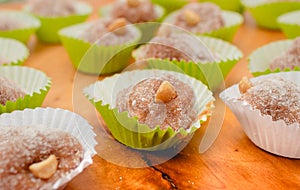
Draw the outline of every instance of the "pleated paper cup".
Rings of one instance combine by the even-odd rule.
[[[25,6],[24,10],[32,14],[39,19],[41,23],[41,27],[37,30],[37,35],[39,39],[40,40],[44,42],[51,43],[59,43],[60,39],[58,33],[60,29],[73,25],[84,22],[90,15],[92,12],[92,7],[86,3],[82,2],[74,2],[75,7],[77,12],[78,13],[67,16],[65,16],[49,17],[37,15],[31,12],[32,8],[30,5]]]
[[[7,38],[1,38],[0,36],[0,66],[3,65],[22,65],[29,55],[29,50],[25,45],[18,41],[13,39]]]
[[[144,43],[149,41],[155,34],[157,30],[160,25],[160,23],[163,19],[165,15],[165,9],[162,7],[158,5],[154,5],[155,10],[157,17],[157,19],[153,20],[153,21],[137,23],[132,23],[141,31],[142,35],[142,36],[139,43]],[[115,4],[110,4],[105,6],[104,6],[99,9],[99,15],[102,17],[111,17],[111,11],[114,5]]]
[[[84,150],[84,155],[83,159],[78,166],[62,177],[54,183],[51,189],[63,189],[64,186],[76,176],[82,172],[85,168],[93,162],[92,157],[96,152],[94,148],[96,144],[95,138],[95,134],[93,131],[93,127],[83,118],[77,114],[69,111],[57,108],[37,108],[35,109],[26,109],[22,111],[16,111],[12,113],[8,113],[0,115],[0,129],[4,126],[8,126],[15,127],[19,128],[23,126],[44,126],[50,129],[54,129],[54,128],[62,130],[68,133],[78,139]]]
[[[197,80],[180,73],[170,71],[156,70],[135,70],[121,73],[92,84],[84,89],[84,94],[98,110],[114,138],[121,143],[132,148],[137,149],[153,151],[162,150],[175,147],[186,139],[190,138],[195,131],[201,127],[201,123],[207,120],[211,113],[213,97],[211,92],[207,88],[207,87]],[[127,112],[123,112],[119,113],[118,108],[116,108],[116,100],[118,92],[130,86],[135,84],[144,79],[154,76],[162,76],[167,74],[171,74],[183,82],[191,86],[196,97],[196,101],[194,108],[199,116],[197,121],[196,121],[186,130],[182,128],[176,131],[170,127],[164,130],[163,130],[158,126],[153,129],[144,124],[139,123],[136,117],[129,117]]]
[[[77,70],[85,73],[92,74],[103,74],[103,75],[115,73],[120,71],[124,69],[129,63],[131,57],[131,53],[139,41],[141,37],[141,32],[133,25],[129,25],[125,27],[129,27],[136,32],[137,36],[133,39],[124,44],[116,45],[108,45],[110,46],[102,45],[92,44],[89,42],[85,41],[80,37],[82,33],[86,31],[94,22],[88,22],[68,27],[60,30],[59,34],[64,47],[68,53],[72,63]],[[101,38],[98,40],[100,43]],[[104,36],[102,38],[105,38],[105,34]]]
[[[272,29],[279,29],[279,26],[277,22],[277,18],[281,15],[286,13],[289,12],[300,9],[300,2],[293,1],[277,2],[267,2],[267,0],[241,0],[246,9],[248,9],[251,14],[255,20],[257,24],[258,25],[265,28]]]
[[[277,56],[282,54],[289,49],[293,42],[292,40],[279,40],[281,41],[272,42],[259,48],[250,54],[248,59],[249,63],[249,70],[252,74],[253,76],[257,76],[281,71],[279,68],[274,70],[270,70],[270,64],[273,59]],[[292,69],[287,68],[282,71],[289,71]],[[296,67],[292,70],[300,70],[298,69],[300,68]]]
[[[157,59],[148,59],[148,66],[152,68],[183,72],[188,75],[198,80],[207,85],[210,90],[215,91],[224,80],[228,74],[238,61],[242,58],[243,54],[237,47],[223,40],[211,37],[203,36],[196,37],[210,50],[212,54],[215,58],[213,62],[197,63],[190,61],[191,62],[183,61],[179,61],[173,60],[171,61],[167,59],[163,60]],[[143,45],[133,52],[133,57],[143,57],[138,55],[143,53]]]
[[[225,0],[227,1],[221,0],[199,0],[199,2],[211,2],[217,4],[221,9],[226,10],[233,11],[241,13],[243,12],[243,5],[242,5],[240,0]]]
[[[99,9],[99,15],[102,17],[111,17],[112,13],[111,12],[114,5],[113,3],[111,4],[110,4],[103,6]],[[157,18],[151,22],[160,21],[161,21],[161,20],[165,14],[165,10],[162,6],[158,5],[155,4],[154,7],[155,12],[157,16]]]
[[[24,91],[26,95],[22,98],[17,99],[15,102],[7,101],[5,105],[0,104],[0,114],[4,113],[8,113],[17,110],[22,110],[26,108],[33,108],[41,106],[51,86],[51,81],[46,74],[38,70],[31,68],[19,66],[0,66],[0,75],[15,83],[20,88]]]
[[[225,25],[225,26],[221,28],[204,34],[196,33],[196,35],[205,35],[222,39],[228,41],[232,41],[236,32],[243,22],[244,20],[242,16],[238,13],[232,11],[228,11],[222,10],[222,18],[224,19]],[[168,15],[164,20],[164,22],[171,24],[174,24],[176,18],[179,13],[179,11],[174,11],[174,12]]]
[[[262,149],[274,154],[286,157],[293,158],[300,158],[300,144],[299,140],[300,130],[300,123],[295,123],[288,126],[283,120],[273,121],[271,116],[266,115],[262,115],[260,111],[252,108],[248,103],[240,100],[241,95],[238,88],[238,85],[234,85],[227,89],[220,94],[220,98],[224,101],[235,115],[241,124],[246,134],[249,138],[254,144]],[[253,81],[257,81],[262,79],[266,77],[273,77],[278,76],[290,81],[296,84],[300,84],[300,72],[296,71],[291,71],[289,72],[277,73],[273,73],[268,75],[257,77],[250,80]]]
[[[31,36],[32,35],[33,35],[40,26],[40,21],[34,17],[24,12],[20,11],[5,10],[1,10],[0,13],[0,18],[4,18],[8,20],[19,22],[20,22],[21,26],[22,27],[11,30],[0,31],[0,37],[3,37],[12,38],[22,42],[26,44]]]
[[[163,7],[166,11],[166,13],[169,13],[178,9],[179,9],[185,5],[189,3],[189,0],[150,0],[154,3]]]
[[[299,36],[300,36],[300,20],[299,22],[300,14],[300,10],[296,11],[295,11],[288,13],[282,15],[277,18],[277,21],[281,30],[282,30],[287,38],[295,38]]]

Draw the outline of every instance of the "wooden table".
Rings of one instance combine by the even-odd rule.
[[[79,73],[77,74],[71,63],[65,50],[61,45],[50,45],[34,41],[30,44],[31,54],[25,65],[44,71],[53,81],[52,87],[42,107],[58,107],[74,111],[82,115],[97,129],[99,144],[97,148],[101,155],[93,158],[94,163],[87,168],[66,186],[66,190],[107,189],[300,189],[300,161],[276,156],[257,148],[247,137],[243,131],[241,126],[231,111],[224,105],[216,108],[215,113],[219,114],[221,130],[214,144],[205,153],[199,154],[199,145],[208,127],[214,127],[217,132],[219,126],[212,126],[208,123],[197,131],[188,145],[175,157],[159,165],[149,166],[146,160],[150,158],[156,159],[160,157],[131,150],[117,143],[106,131],[94,108],[82,95],[81,91],[83,87],[95,81],[97,78]],[[243,51],[245,56],[233,69],[225,81],[227,86],[237,83],[243,76],[251,76],[247,68],[247,56],[255,49],[270,42],[285,38],[281,32],[257,28],[251,16],[246,11],[244,25],[240,28],[235,37],[233,43]],[[96,8],[109,2],[110,0],[98,2],[90,0],[91,4]],[[21,4],[2,4],[0,8],[20,8]],[[96,17],[96,10],[91,19]],[[222,105],[218,98],[217,105]],[[132,168],[138,166],[142,168]]]

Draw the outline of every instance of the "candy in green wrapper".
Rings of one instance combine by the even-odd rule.
[[[144,43],[149,41],[155,34],[159,25],[158,21],[159,22],[162,21],[165,14],[165,9],[160,6],[155,4],[151,5],[153,6],[153,13],[151,10],[150,2],[147,3],[147,6],[143,7],[142,5],[135,7],[131,7],[126,5],[122,6],[122,5],[126,2],[122,1],[117,2],[104,6],[100,8],[99,13],[101,17],[110,17],[117,18],[122,17],[127,19],[130,23],[135,24],[137,24],[135,26],[141,31],[142,35],[141,40],[140,38],[140,43]],[[119,7],[115,8],[117,11],[113,12],[114,8],[116,5]],[[145,13],[145,10],[149,10],[147,11]],[[114,15],[117,14],[119,15]]]
[[[26,108],[33,108],[41,106],[45,97],[47,94],[51,86],[51,80],[42,72],[32,68],[23,67],[19,66],[0,66],[0,76],[4,77],[10,81],[12,81],[25,93],[25,97],[19,98],[15,102],[7,101],[5,105],[0,104],[0,113],[7,113],[11,112],[15,110],[22,110]]]
[[[277,18],[281,15],[286,13],[289,12],[300,9],[300,2],[294,1],[277,2],[273,2],[246,0],[241,0],[246,9],[248,9],[251,14],[254,18],[257,24],[257,25],[270,29],[279,29],[279,26],[277,22]]]
[[[86,3],[82,2],[73,2],[76,13],[73,13],[69,15],[58,16],[52,15],[48,16],[44,15],[40,15],[32,11],[33,7],[33,6],[29,4],[29,5],[25,6],[25,10],[30,13],[37,17],[40,21],[41,22],[41,26],[37,31],[37,35],[39,39],[40,40],[44,42],[51,43],[59,43],[60,39],[58,34],[59,30],[65,27],[80,23],[85,21],[89,16],[92,12],[92,10],[91,6]]]
[[[238,12],[242,13],[243,11],[243,5],[242,5],[240,0],[199,0],[199,2],[211,2],[217,4],[219,6],[224,10],[226,10]]]
[[[294,41],[292,40],[280,40],[282,41],[273,42],[263,46],[259,48],[250,54],[248,59],[249,63],[249,70],[254,76],[258,76],[276,72],[286,71],[295,70],[300,70],[298,66],[297,66],[292,69],[288,68],[282,69],[277,68],[275,69],[271,69],[270,67],[273,60],[279,56],[284,56],[284,55],[292,46]],[[289,56],[291,60],[291,58],[293,57]],[[285,62],[288,63],[288,61]]]
[[[13,39],[7,38],[0,38],[0,66],[3,65],[22,65],[29,55],[29,50],[25,45],[18,41]]]
[[[204,25],[201,21],[200,13],[197,13],[197,11],[187,7],[183,7],[181,10],[175,11],[167,16],[164,20],[165,23],[173,24],[179,26],[184,25],[186,30],[191,32],[197,35],[205,35],[219,38],[223,39],[227,41],[232,41],[235,34],[238,29],[243,22],[243,17],[238,13],[231,11],[220,10],[219,7],[211,3],[195,3],[187,5],[190,7],[195,7],[196,4],[197,9],[203,10],[201,14],[204,14],[206,10],[204,9],[208,8],[217,13],[210,15],[213,16],[217,24],[215,27],[212,23],[208,23]],[[198,17],[198,23],[189,23],[194,21],[196,22],[195,17]],[[192,11],[194,14],[187,15],[187,13]],[[187,23],[184,24],[183,18]],[[210,22],[208,19],[206,22]]]
[[[106,18],[104,19],[100,19],[97,21],[85,23],[80,24],[69,27],[62,29],[59,33],[61,40],[75,68],[80,71],[91,74],[110,74],[121,71],[123,69],[129,64],[132,51],[140,40],[141,38],[141,32],[133,25],[129,25],[120,28],[115,31],[111,32],[103,33],[95,43],[90,42],[83,37],[90,37],[94,35],[89,33],[89,29],[94,30],[90,27],[99,27],[96,25],[111,19]],[[117,32],[117,30],[122,30],[124,29],[128,30],[131,39],[129,39],[123,42],[109,45],[109,43],[117,40],[122,35],[115,35],[113,32]],[[112,19],[112,22],[117,20]],[[123,35],[127,35],[126,33]]]
[[[26,44],[31,36],[33,35],[40,26],[40,21],[34,17],[24,12],[20,11],[5,10],[1,10],[0,13],[0,37],[3,37],[12,38],[22,42]]]
[[[179,9],[189,2],[188,0],[150,0],[154,3],[160,5],[165,9],[167,13],[169,13],[178,9]]]
[[[140,6],[141,7],[139,10],[139,6],[132,7],[132,11],[131,9],[130,11],[131,7],[132,6],[122,5],[126,2],[122,1],[117,1],[114,3],[103,6],[99,9],[99,15],[102,17],[110,17],[117,18],[121,17],[125,18],[131,23],[136,24],[134,23],[148,22],[152,22],[161,21],[161,20],[165,14],[165,10],[161,6],[154,4],[152,5],[154,11],[145,13],[145,9],[147,10],[151,10],[151,6],[148,3],[146,7]],[[124,10],[115,9],[118,10],[120,10],[119,11],[118,15],[114,15],[114,14],[113,10],[116,5],[121,9],[125,9]],[[126,9],[130,9],[128,10],[126,10]]]
[[[207,118],[210,114],[213,106],[212,102],[214,99],[211,92],[201,82],[181,73],[169,71],[158,70],[154,69],[155,70],[134,70],[121,73],[97,82],[84,89],[84,94],[94,105],[100,113],[112,135],[120,142],[125,145],[136,149],[155,151],[158,150],[162,150],[175,147],[186,139],[190,138],[197,129],[201,127],[201,123],[207,120]],[[153,77],[169,76],[167,75],[172,75],[182,82],[183,82],[191,87],[195,96],[195,101],[193,108],[198,116],[198,119],[186,129],[182,128],[175,130],[173,128],[169,127],[162,129],[158,126],[151,128],[145,124],[141,124],[136,117],[129,117],[127,112],[119,112],[116,106],[118,93],[127,88],[145,79]]]
[[[279,26],[286,36],[288,38],[294,38],[300,36],[300,23],[299,19],[300,15],[300,9],[299,11],[295,11],[288,13],[284,14],[277,18],[277,23],[278,21]]]
[[[195,54],[199,55],[203,54],[203,58],[207,57],[205,60],[197,62],[197,58],[190,57],[191,59],[190,61],[184,60],[171,60],[171,65],[169,59],[173,59],[170,57],[161,57],[159,58],[154,55],[153,59],[150,55],[145,55],[146,51],[151,51],[151,49],[148,49],[150,44],[154,49],[156,45],[160,46],[164,41],[166,46],[170,45],[171,49],[166,51],[166,52],[179,50],[188,55],[191,50],[184,49],[176,45],[171,47],[171,44],[167,44],[165,40],[156,43],[152,41],[145,50],[145,46],[141,46],[133,52],[133,56],[137,61],[141,60],[146,59],[146,67],[176,71],[184,72],[188,75],[201,81],[208,86],[208,88],[214,91],[218,88],[230,71],[241,58],[242,58],[243,54],[238,48],[231,44],[227,42],[220,39],[210,37],[202,36],[191,36],[194,43],[189,43],[191,48],[192,47],[198,50],[202,48],[208,48],[209,52],[204,51],[196,53]],[[162,55],[166,48],[165,46],[162,50],[158,50],[158,54]],[[160,59],[162,58],[165,60],[156,61],[156,59]],[[171,40],[174,41],[175,37],[171,37]],[[188,37],[181,37],[186,40]],[[171,54],[167,53],[166,56]],[[156,47],[157,49],[162,47]],[[184,43],[183,41],[180,43]]]

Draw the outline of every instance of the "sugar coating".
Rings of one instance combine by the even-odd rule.
[[[279,70],[283,70],[286,68],[295,69],[293,68],[297,66],[300,67],[300,37],[299,37],[295,39],[290,47],[287,51],[280,55],[276,57],[272,60],[270,64],[270,68],[271,70],[275,70],[277,68],[281,69]]]
[[[80,38],[90,43],[94,43],[97,41],[98,46],[99,45],[117,45],[124,44],[135,39],[138,35],[138,33],[133,26],[128,25],[119,29],[124,29],[127,31],[122,35],[120,35],[115,33],[108,30],[108,26],[116,20],[112,18],[102,18],[98,19],[88,28],[80,35]]]
[[[154,6],[150,0],[142,0],[139,5],[135,7],[129,6],[127,2],[125,1],[119,1],[113,4],[113,6],[110,17],[111,16],[115,18],[123,17],[127,19],[129,22],[134,23],[139,23],[143,22],[154,21],[157,17]]]
[[[52,185],[60,178],[65,175],[73,169],[77,167],[83,158],[83,148],[76,138],[61,130],[57,129],[50,129],[43,126],[23,126],[19,127],[5,126],[7,127],[0,127],[0,189],[8,189],[12,190],[27,189],[51,189]],[[58,159],[59,164],[56,172],[53,176],[46,180],[44,180],[34,177],[32,173],[29,170],[29,166],[33,163],[35,163],[43,160],[53,153]]]
[[[199,33],[201,34],[211,32],[211,31],[219,29],[225,25],[224,20],[222,16],[222,12],[220,8],[216,5],[212,3],[204,2],[206,3],[200,3],[194,2],[188,4],[181,9],[175,19],[175,23],[174,24],[183,28],[193,33]],[[192,11],[197,14],[200,18],[200,22],[197,24],[192,26],[187,23],[185,19],[185,15],[184,14],[186,10],[188,10]]]
[[[193,36],[188,34],[172,32],[168,35],[164,36],[157,36],[152,39],[149,43],[145,45],[140,47],[140,54],[137,54],[136,59],[141,60],[151,58],[155,58],[175,60],[182,61],[180,60],[205,63],[206,62],[211,61],[212,57],[207,50],[207,49],[200,41],[200,40]]]
[[[76,14],[76,9],[74,5],[75,0],[30,0],[30,3],[32,7],[31,11],[35,14],[41,16],[51,17],[60,16],[68,16],[74,14]]]
[[[1,17],[0,18],[0,31],[7,31],[12,30],[19,29],[23,27],[23,24],[17,20],[16,19],[12,19]],[[1,62],[0,64],[1,66]]]
[[[292,82],[279,77],[268,77],[267,79],[263,79],[254,83],[252,87],[247,90],[246,93],[242,94],[241,99],[247,101],[251,105],[253,109],[258,109],[264,115],[270,115],[273,121],[284,120],[287,125],[294,123],[300,123],[300,89],[297,85]]]
[[[167,76],[155,77],[151,77],[147,79],[143,80],[132,86],[119,92],[117,96],[117,102],[116,102],[119,112],[127,111],[130,117],[137,116],[139,123],[147,124],[150,128],[154,128],[159,125],[161,129],[165,129],[169,126],[176,130],[181,128],[188,129],[196,118],[196,112],[193,108],[195,101],[195,96],[191,87],[188,85],[180,81],[172,75],[165,75]],[[160,102],[155,102],[155,95],[159,87],[163,81],[167,81],[171,83],[174,87],[177,93],[177,97],[166,103]]]
[[[13,81],[9,81],[9,80],[5,78],[0,76],[0,104],[5,105],[7,101],[11,101],[13,102],[17,100],[17,99],[25,96],[25,92],[22,91]]]

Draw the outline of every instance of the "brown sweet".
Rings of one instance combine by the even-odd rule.
[[[137,117],[140,123],[147,124],[150,128],[154,128],[159,125],[161,129],[165,129],[169,126],[175,130],[182,128],[184,129],[188,129],[197,116],[195,111],[193,108],[195,101],[195,96],[191,87],[184,83],[180,81],[175,77],[171,75],[164,76],[156,77],[151,77],[147,79],[143,80],[132,86],[119,92],[117,96],[117,102],[116,102],[119,112],[128,111],[129,116],[133,117]],[[176,92],[176,96],[171,96],[165,101],[156,101],[157,92],[164,82],[166,85],[166,81],[172,85],[171,89],[175,88]],[[168,83],[167,86],[170,87]]]
[[[73,169],[77,167],[83,158],[83,149],[80,143],[76,138],[61,130],[57,129],[50,129],[43,126],[23,126],[19,127],[5,126],[7,127],[0,127],[0,189],[8,189],[12,190],[27,189],[52,189],[53,184],[60,178],[65,175]],[[58,163],[56,168],[53,174],[45,173],[46,168],[54,169],[50,167],[55,167],[52,162],[54,161],[52,155],[54,155]],[[38,163],[40,165],[32,171],[32,165]],[[35,172],[37,171],[41,172],[36,176]],[[49,160],[45,162],[51,156]],[[44,164],[40,163],[44,161]]]
[[[293,69],[297,66],[298,67],[300,67],[300,37],[299,37],[295,39],[289,49],[281,55],[278,56],[273,59],[270,64],[270,69],[273,70],[277,69],[278,67],[280,70],[284,70],[286,68]]]
[[[25,96],[25,92],[22,91],[13,81],[9,81],[9,80],[5,78],[0,76],[0,104],[5,105],[7,101],[11,101],[13,102],[17,100],[19,98],[21,98]]]
[[[74,2],[74,0],[30,0],[31,10],[31,12],[37,15],[47,17],[66,16],[76,14],[77,11]]]
[[[79,37],[80,38],[87,42],[91,43],[95,43],[95,42],[99,45],[103,45],[107,46],[112,45],[121,45],[129,42],[135,39],[139,35],[134,27],[129,25],[125,18],[120,18],[114,19],[112,18],[101,18],[93,22],[91,26],[89,27],[84,31],[82,33]]]
[[[200,40],[193,36],[188,34],[182,33],[171,32],[170,34],[163,36],[157,36],[152,39],[149,43],[140,47],[140,53],[136,55],[136,60],[142,60],[152,58],[157,58],[164,59],[175,60],[182,61],[180,60],[206,63],[204,62],[212,61],[212,55],[207,51],[206,47],[200,41]],[[165,27],[168,28],[170,27]]]
[[[222,16],[222,12],[220,8],[216,5],[208,2],[202,3],[192,2],[194,3],[190,3],[185,6],[180,10],[175,18],[175,20],[174,24],[187,30],[193,33],[199,33],[201,34],[210,32],[221,28],[225,26],[224,20]]]
[[[129,0],[125,1],[119,1],[113,4],[113,6],[110,17],[111,16],[115,18],[123,17],[127,19],[130,23],[139,23],[143,22],[154,21],[157,17],[154,6],[150,0]]]
[[[23,24],[16,20],[17,19],[12,19],[8,18],[0,17],[0,31],[6,31],[13,30],[17,29],[22,28]],[[1,62],[0,64],[1,66]]]
[[[267,115],[271,116],[273,121],[282,120],[288,125],[294,123],[300,123],[300,111],[299,113],[300,105],[300,89],[297,85],[290,81],[277,77],[270,77],[257,81],[258,82],[251,83],[251,87],[244,92],[244,90],[241,91],[242,94],[241,99],[247,102],[251,105],[253,109],[258,109],[263,115]],[[240,83],[243,84],[244,82]]]

